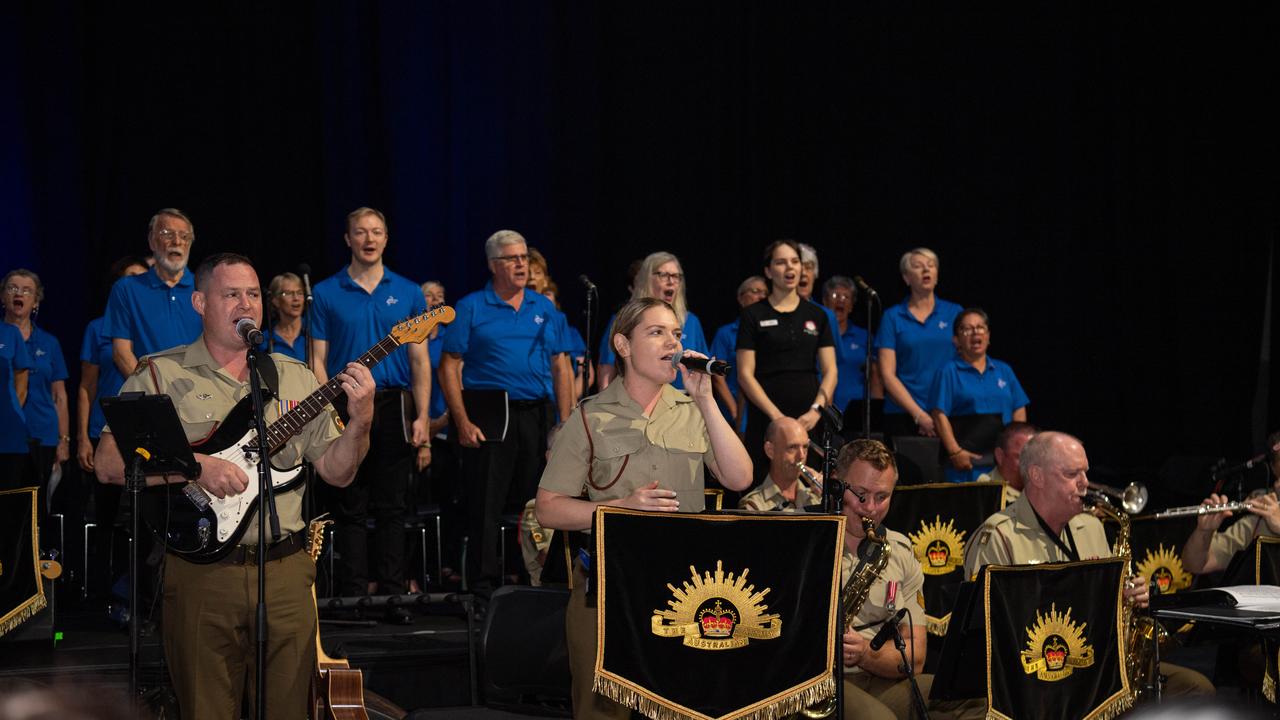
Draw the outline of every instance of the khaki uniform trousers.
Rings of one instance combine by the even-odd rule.
[[[587,719],[617,719],[624,720],[631,717],[630,709],[592,691],[598,635],[597,612],[595,597],[587,598],[585,593],[586,573],[576,562],[574,568],[574,586],[569,599],[566,611],[566,634],[572,684],[573,717],[578,720]]]
[[[911,688],[908,679],[889,679],[877,677],[865,672],[855,673],[845,673],[844,680],[844,720],[909,720],[913,717]],[[920,674],[915,677],[922,695],[927,701],[931,688],[933,678],[932,674]]]
[[[171,554],[165,560],[163,596],[163,647],[184,720],[224,720],[241,717],[242,700],[249,697],[250,718],[253,712],[256,676],[256,634],[257,566],[219,563],[205,565],[189,563]],[[311,590],[317,568],[304,550],[266,564],[268,627],[266,716],[272,720],[302,720],[308,714],[309,686],[315,659],[317,616]]]

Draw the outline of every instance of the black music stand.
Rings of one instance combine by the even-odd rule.
[[[133,545],[129,560],[130,584],[129,593],[130,611],[129,690],[136,711],[139,644],[138,617],[138,557],[140,550],[140,494],[145,485],[147,475],[180,475],[190,481],[198,478],[202,469],[191,450],[170,397],[164,394],[154,395],[134,392],[102,398],[101,403],[108,425],[126,465],[126,488],[132,504],[131,527]]]
[[[940,660],[929,698],[936,700],[964,700],[986,696],[985,659],[985,621],[979,588],[986,569],[980,568],[977,582],[964,582],[959,585],[958,593],[942,648]]]

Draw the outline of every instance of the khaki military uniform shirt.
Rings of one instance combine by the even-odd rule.
[[[1047,534],[1039,522],[1026,496],[1022,495],[1012,504],[987,518],[971,537],[965,550],[965,574],[971,579],[981,567],[989,564],[1014,565],[1070,561],[1069,557]],[[1080,560],[1107,558],[1113,555],[1101,521],[1091,514],[1081,513],[1067,522]],[[1061,540],[1067,543],[1065,529]]]
[[[180,346],[145,357],[124,384],[120,392],[162,393],[171,396],[188,442],[197,443],[210,436],[235,405],[250,393],[250,386],[227,373],[211,356],[202,336],[189,345]],[[314,419],[272,457],[272,466],[291,469],[304,459],[313,462],[319,459],[341,432],[338,416],[330,408],[328,413]],[[279,400],[267,404],[265,419],[268,425],[318,388],[317,380],[305,364],[280,354],[273,354],[279,377]],[[303,530],[301,503],[305,487],[301,485],[291,491],[275,495],[282,531],[291,533]],[[257,544],[257,512],[248,521],[241,544]],[[257,483],[256,465],[245,469],[251,483]]]
[[[692,399],[669,385],[664,385],[651,417],[644,416],[642,407],[629,396],[620,377],[597,395],[585,400],[574,410],[557,435],[539,485],[541,489],[572,497],[585,493],[589,500],[598,502],[625,498],[637,489],[657,481],[660,488],[676,491],[680,512],[701,512],[704,507],[704,463],[714,463],[714,455],[703,418]]]
[[[1211,560],[1216,560],[1220,567],[1228,565],[1235,554],[1249,547],[1257,536],[1275,537],[1261,517],[1250,514],[1239,519],[1224,531],[1216,532],[1212,538],[1209,549],[1209,556]]]
[[[914,555],[910,541],[901,533],[887,529],[887,541],[891,551],[888,563],[881,575],[872,583],[867,597],[859,611],[850,624],[855,627],[870,624],[874,624],[857,632],[870,641],[879,629],[879,624],[888,618],[899,609],[910,606],[911,612],[910,617],[914,623],[925,624],[923,587],[924,577],[920,564]],[[847,551],[841,561],[842,585],[847,585],[859,560]],[[889,610],[888,597],[889,584],[892,580],[898,583],[895,599],[894,610]],[[845,672],[852,673],[866,672],[859,667],[848,667]]]
[[[740,509],[762,511],[804,512],[806,507],[822,504],[822,498],[808,489],[803,483],[797,480],[795,486],[795,502],[787,500],[778,487],[773,481],[771,476],[767,476],[760,486],[744,495],[739,503]]]
[[[1004,479],[998,465],[989,473],[984,473],[978,476],[976,482],[997,482],[1004,483],[1004,506],[1009,506],[1021,496],[1022,492],[1010,486]]]

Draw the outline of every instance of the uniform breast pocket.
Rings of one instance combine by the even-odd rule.
[[[174,392],[175,388],[170,388],[169,393],[174,399],[178,416],[182,423],[188,439],[194,443],[202,441],[213,433],[230,408],[217,401],[218,396],[212,392],[212,388],[202,383],[195,383],[190,390],[179,396]]]
[[[616,430],[603,430],[597,431],[593,446],[589,484],[593,490],[603,490],[614,486],[626,468],[649,443],[643,433],[630,428]]]
[[[699,471],[704,461],[704,455],[710,447],[704,432],[682,433],[671,431],[664,436],[668,466],[665,474],[671,483],[682,482],[691,482],[700,476]],[[693,488],[699,493],[703,492],[702,487]],[[671,487],[679,492],[681,488]]]

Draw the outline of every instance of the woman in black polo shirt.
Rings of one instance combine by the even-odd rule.
[[[795,418],[808,430],[813,430],[820,417],[818,407],[830,403],[837,381],[837,368],[831,330],[827,316],[821,307],[800,297],[797,291],[801,269],[799,248],[792,240],[779,240],[770,244],[764,252],[765,274],[772,287],[767,299],[744,308],[741,315],[736,350],[737,370],[741,389],[749,402],[746,436],[746,446],[753,459],[757,483],[769,467],[763,453],[765,431],[772,420],[783,416]]]

